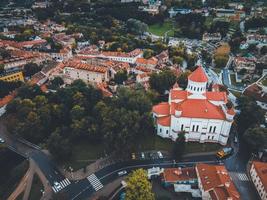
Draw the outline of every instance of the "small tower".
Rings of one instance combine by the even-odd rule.
[[[188,80],[188,84],[186,90],[191,93],[194,94],[201,94],[199,95],[206,93],[206,88],[208,80],[208,79],[202,67],[200,65],[190,76],[189,74]]]

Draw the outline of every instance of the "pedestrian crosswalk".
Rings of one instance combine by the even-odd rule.
[[[239,179],[239,180],[244,181],[249,181],[249,180],[248,176],[244,173],[237,173],[237,175]]]
[[[87,177],[88,180],[95,190],[96,191],[101,190],[99,189],[103,188],[103,185],[100,181],[96,176],[95,174],[91,174],[91,175]]]
[[[239,179],[241,181],[250,181],[247,175],[246,174],[246,173],[232,172],[230,172],[230,173],[232,177],[232,178]]]
[[[65,178],[67,179],[65,179],[60,182],[55,182],[53,187],[52,185],[53,192],[54,191],[56,193],[68,186],[71,182],[70,183],[69,179]]]

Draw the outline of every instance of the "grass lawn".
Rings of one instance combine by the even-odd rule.
[[[158,150],[168,151],[170,154],[172,151],[174,143],[172,140],[168,139],[164,139],[160,137],[155,134],[148,137],[143,138],[141,141],[138,141],[139,145],[138,151]],[[187,142],[186,144],[186,148],[185,152],[187,153],[191,153],[206,152],[215,151],[221,148],[222,148],[222,146],[218,144],[211,143],[201,144],[197,142]]]
[[[156,24],[150,25],[149,28],[149,32],[150,32],[155,35],[160,36],[164,36],[165,32],[167,32],[167,31],[171,30],[169,33],[168,32],[168,36],[173,36],[174,32],[174,31],[170,29],[172,29],[173,28],[172,23],[171,21],[165,21],[162,25],[158,23]]]
[[[91,143],[87,141],[78,141],[80,142],[76,142],[73,146],[73,151],[71,159],[67,162],[63,164],[67,167],[70,166],[75,170],[77,170],[92,163],[99,158],[104,156],[104,145],[101,143]]]
[[[188,153],[192,153],[205,152],[209,152],[216,151],[222,148],[223,147],[219,144],[213,143],[207,143],[203,144],[196,142],[190,142],[186,143],[186,148],[185,152]]]
[[[31,189],[29,197],[29,200],[32,200],[41,199],[42,195],[41,189],[42,191],[43,187],[43,186],[38,176],[35,174],[33,178],[32,186]]]

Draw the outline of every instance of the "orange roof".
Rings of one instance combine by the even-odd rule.
[[[64,62],[65,67],[67,67],[79,69],[90,71],[101,73],[106,73],[107,70],[109,70],[105,67],[100,66],[96,66],[84,63],[72,61],[69,62],[65,63]]]
[[[229,198],[233,200],[237,200],[241,199],[239,194],[234,184],[225,167],[226,166],[219,165],[199,164],[196,165],[196,170],[202,186],[204,191],[209,192],[210,195],[212,200],[225,200]]]
[[[257,174],[261,181],[265,189],[266,192],[267,190],[267,163],[257,161],[253,161],[252,164],[254,167],[257,173]]]
[[[161,117],[157,118],[157,124],[161,125],[162,126],[168,126],[166,127],[170,126],[171,118],[170,116],[163,116],[165,117]]]
[[[189,93],[185,90],[177,90],[171,89],[170,93],[171,97],[172,100],[179,99],[183,100],[187,98],[188,94],[189,95],[191,94]]]
[[[193,72],[191,72],[193,73],[189,75],[188,80],[190,80],[196,82],[207,82],[208,80],[207,76],[206,75],[201,66],[200,66]]]
[[[223,111],[222,111],[220,107],[213,104],[206,100],[198,99],[187,99],[180,103],[182,109],[182,113],[181,117],[197,118],[214,119],[219,119],[223,120],[225,119],[225,115]]]
[[[12,94],[11,92],[11,94],[4,97],[5,98],[0,99],[0,107],[2,107],[6,105],[14,99],[15,95],[14,91]]]
[[[169,115],[170,113],[170,107],[168,103],[166,102],[162,102],[164,103],[161,103],[157,105],[153,106],[152,111],[157,114],[160,115]]]
[[[227,101],[227,96],[226,92],[208,92],[210,91],[206,92],[206,96],[208,100],[215,101],[222,101],[226,103]]]
[[[146,58],[137,58],[136,63],[138,65],[156,65],[158,61],[156,58],[144,59]]]
[[[192,167],[188,167],[190,168],[168,168],[164,169],[163,176],[165,182],[170,182],[185,181],[195,179],[197,179],[197,177],[195,169]]]

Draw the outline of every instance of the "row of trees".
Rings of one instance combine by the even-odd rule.
[[[248,143],[251,150],[256,151],[265,148],[267,148],[267,129],[263,127],[261,127],[261,124],[263,124],[265,120],[264,113],[265,113],[257,103],[252,99],[248,97],[243,96],[238,99],[238,108],[240,112],[237,116],[236,120],[237,126],[237,130],[240,136]]]
[[[8,126],[11,132],[16,135],[20,136],[34,143],[47,146],[51,153],[57,158],[63,160],[69,159],[71,155],[73,142],[80,140],[86,140],[89,142],[104,141],[107,152],[112,152],[127,156],[129,152],[135,150],[136,146],[135,140],[145,135],[153,132],[153,121],[150,113],[152,105],[153,95],[147,94],[142,90],[119,89],[118,93],[116,97],[106,99],[102,97],[101,92],[90,86],[86,86],[84,82],[78,80],[66,88],[58,89],[56,93],[43,94],[38,86],[24,86],[18,90],[18,96],[7,108],[7,112],[12,116]],[[120,151],[123,147],[124,151]]]

